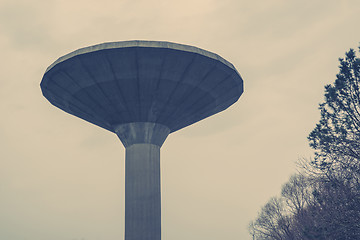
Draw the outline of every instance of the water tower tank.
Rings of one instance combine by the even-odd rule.
[[[122,142],[126,149],[125,166],[125,240],[161,240],[160,154],[160,149],[168,134],[176,131],[226,109],[238,100],[243,91],[243,80],[233,65],[218,55],[195,47],[168,42],[150,41],[127,41],[119,42],[105,43],[80,49],[61,57],[48,67],[41,82],[41,88],[44,96],[52,104],[66,112],[117,134]]]

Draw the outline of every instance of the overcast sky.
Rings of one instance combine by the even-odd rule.
[[[130,40],[160,40],[192,45],[218,54],[233,64],[244,79],[245,91],[237,103],[225,111],[170,135],[163,146],[161,154],[162,188],[162,240],[234,240],[251,239],[247,232],[247,227],[271,196],[279,194],[281,187],[295,171],[297,158],[313,156],[306,137],[319,119],[318,103],[322,102],[324,85],[333,82],[338,71],[338,58],[351,48],[359,47],[360,1],[356,0],[268,0],[260,1],[238,0],[184,0],[180,1],[162,0],[71,0],[0,0],[0,7],[0,199],[0,240],[107,240],[124,239],[124,148],[116,135],[63,112],[53,106],[42,96],[39,85],[46,68],[59,57],[79,48],[104,42]]]

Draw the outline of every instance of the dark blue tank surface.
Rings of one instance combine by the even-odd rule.
[[[54,105],[66,112],[113,132],[116,125],[134,122],[153,122],[167,126],[173,132],[178,130],[219,112],[224,110],[237,101],[243,91],[243,80],[232,64],[215,54],[194,47],[166,42],[144,41],[127,41],[123,42],[105,43],[81,49],[60,58],[49,67],[43,77],[41,87],[44,96]]]

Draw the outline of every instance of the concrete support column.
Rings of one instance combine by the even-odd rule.
[[[160,148],[171,130],[165,126],[159,124],[143,122],[137,122],[114,126],[116,132],[126,149],[125,166],[125,240],[161,240],[161,189],[160,166]]]
[[[160,174],[160,147],[152,144],[135,144],[126,148],[125,179],[125,240],[161,240],[161,197]]]

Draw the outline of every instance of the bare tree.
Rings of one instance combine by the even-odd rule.
[[[351,49],[346,54],[345,58],[340,59],[340,71],[334,84],[325,86],[325,101],[320,104],[321,119],[309,136],[310,145],[315,151],[315,158],[310,160],[303,159],[298,162],[301,167],[300,173],[293,175],[283,187],[279,198],[272,198],[261,210],[256,220],[251,223],[249,229],[254,239],[263,240],[349,240],[360,239],[360,59],[356,57],[355,51]]]

